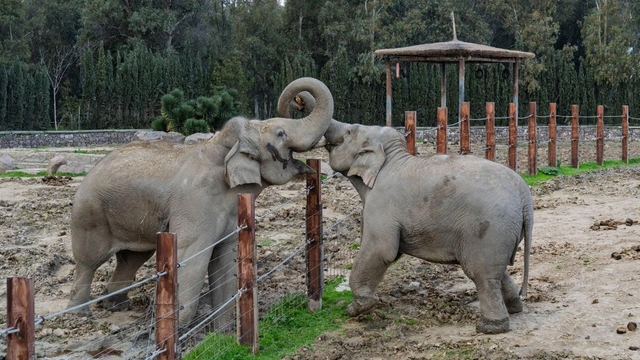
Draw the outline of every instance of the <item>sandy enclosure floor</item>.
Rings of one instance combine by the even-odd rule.
[[[341,330],[318,337],[312,346],[301,349],[292,359],[639,359],[640,331],[619,334],[615,331],[631,322],[640,322],[640,203],[640,167],[596,171],[572,177],[559,177],[532,189],[536,210],[528,296],[522,313],[511,316],[511,332],[498,335],[480,335],[475,333],[475,321],[478,305],[476,292],[472,282],[455,265],[440,265],[405,256],[390,268],[378,290],[381,302],[372,315],[348,320]],[[74,264],[70,249],[70,211],[75,190],[82,179],[78,178],[62,185],[54,186],[37,179],[0,179],[0,277],[31,276],[35,279],[36,315],[47,315],[65,308],[71,284]],[[132,291],[129,311],[111,312],[94,306],[94,318],[83,318],[67,315],[51,320],[36,328],[37,354],[53,358],[88,358],[89,351],[104,346],[118,347],[125,339],[107,340],[86,346],[95,338],[109,334],[121,335],[126,325],[145,317],[151,285]],[[301,181],[270,188],[257,197],[257,216],[269,213],[258,226],[259,272],[263,273],[286,257],[302,243],[304,228],[304,196],[281,208],[280,204],[295,197],[305,186]],[[360,224],[358,212],[327,233],[325,241],[328,268],[344,274],[354,254],[352,244],[359,242]],[[323,189],[326,228],[352,211],[360,199],[347,180],[337,177],[328,180]],[[276,273],[260,290],[266,307],[288,292],[300,289],[302,281],[292,281],[304,267],[304,258],[294,258],[286,269]],[[99,270],[93,286],[93,296],[101,295],[115,262],[111,261]],[[519,285],[522,277],[522,255],[520,251],[515,265],[508,269]],[[581,144],[581,161],[595,161],[595,146]],[[605,148],[605,159],[618,159],[620,149],[616,143]],[[419,156],[428,156],[435,151],[432,144],[418,144]],[[154,265],[151,260],[139,271],[138,280],[154,272]],[[526,170],[526,146],[519,150],[519,170]],[[328,158],[324,149],[302,155],[308,158]],[[6,301],[0,301],[0,323],[6,324]],[[563,164],[569,163],[569,150],[561,149],[558,156]],[[640,156],[640,147],[630,144],[630,157]],[[506,162],[506,151],[498,148],[497,162]],[[538,159],[540,166],[546,165],[545,153],[541,147]],[[0,294],[6,297],[6,286],[3,280],[0,284]],[[475,146],[475,155],[484,156],[480,144]],[[75,357],[63,355],[70,350],[75,351]],[[457,151],[456,145],[449,145],[449,151]],[[620,253],[619,260],[611,256],[613,252]]]

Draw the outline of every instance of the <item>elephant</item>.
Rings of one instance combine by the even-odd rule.
[[[355,299],[347,308],[348,315],[355,316],[371,311],[378,301],[375,291],[390,264],[405,253],[431,262],[447,264],[459,264],[464,272],[476,285],[480,306],[480,315],[476,322],[476,332],[494,334],[509,331],[509,314],[521,312],[524,308],[520,296],[526,297],[533,226],[533,200],[528,186],[517,173],[503,165],[470,155],[435,155],[428,158],[415,157],[408,152],[405,139],[398,131],[390,127],[370,126],[343,123],[333,119],[325,135],[330,165],[333,170],[347,176],[363,201],[361,245],[348,280]],[[524,273],[520,293],[507,271],[507,265],[513,265],[517,248],[524,238]],[[278,107],[280,114],[288,112],[290,103],[296,108],[313,108],[315,104],[311,94],[301,93],[293,100],[289,93],[281,96]]]
[[[69,308],[76,307],[90,300],[91,283],[97,268],[116,254],[116,267],[107,285],[107,292],[112,293],[133,283],[137,270],[155,253],[156,232],[174,232],[178,239],[178,261],[193,257],[178,273],[180,314],[179,326],[188,326],[195,314],[206,273],[212,294],[209,302],[216,310],[237,292],[237,282],[234,278],[237,236],[232,236],[211,249],[202,251],[237,228],[237,193],[253,193],[257,197],[266,186],[283,184],[315,171],[301,161],[293,158],[293,152],[305,152],[318,145],[327,129],[333,113],[333,98],[325,84],[315,78],[300,78],[287,85],[286,92],[309,91],[318,101],[318,106],[301,120],[277,117],[261,121],[237,117],[230,119],[216,135],[206,142],[193,145],[177,145],[162,141],[152,142],[133,142],[115,150],[100,161],[87,175],[78,188],[74,197],[71,224],[73,258],[76,262],[75,277],[70,294]],[[109,298],[107,305],[114,305],[128,297],[123,293]],[[79,307],[77,312],[89,312],[88,307]]]

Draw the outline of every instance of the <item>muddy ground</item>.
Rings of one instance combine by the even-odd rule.
[[[511,332],[498,335],[480,335],[475,333],[475,321],[478,305],[475,288],[457,266],[432,264],[415,258],[403,257],[390,268],[378,290],[381,302],[372,315],[348,320],[340,330],[318,337],[313,345],[299,350],[292,359],[640,359],[640,330],[617,334],[617,328],[626,328],[629,322],[640,322],[640,218],[640,168],[628,167],[554,179],[532,189],[536,209],[528,296],[522,313],[511,316]],[[70,250],[70,213],[73,195],[82,178],[43,182],[41,178],[9,179],[0,180],[0,277],[33,276],[35,283],[36,315],[46,315],[65,309],[72,280],[74,262]],[[97,305],[93,305],[94,317],[87,318],[65,315],[46,321],[36,329],[37,353],[42,358],[85,358],[104,347],[119,349],[105,358],[144,358],[121,349],[131,342],[129,324],[146,321],[153,284],[149,284],[130,293],[130,311],[108,312]],[[265,218],[258,224],[259,270],[261,274],[284,259],[302,244],[304,229],[304,196],[282,207],[288,199],[295,198],[305,186],[301,181],[265,190],[257,199],[257,215]],[[359,239],[360,225],[358,212],[344,218],[358,206],[359,199],[349,182],[339,176],[326,181],[322,194],[325,213],[327,277],[347,273]],[[275,273],[260,288],[261,308],[265,309],[287,293],[305,286],[300,270],[304,269],[304,259],[297,255],[283,270]],[[113,265],[112,261],[99,270],[93,286],[94,297],[102,293]],[[581,161],[595,161],[595,145],[581,144]],[[522,277],[522,252],[510,272],[519,285]],[[606,144],[605,159],[619,159],[619,144]],[[428,156],[435,151],[433,144],[418,144],[419,156]],[[519,149],[519,171],[526,171],[526,146]],[[569,164],[569,150],[560,143],[559,158],[562,164]],[[138,274],[138,279],[153,273],[154,265],[150,260]],[[308,158],[328,158],[324,149],[302,155]],[[0,301],[0,324],[6,324],[6,301]],[[546,165],[546,150],[540,147],[538,161],[540,167]],[[506,150],[498,147],[497,162],[506,163]],[[630,157],[640,156],[640,145],[631,143]],[[137,348],[148,342],[138,328]],[[483,156],[482,146],[477,145],[472,149],[475,155]],[[0,281],[0,294],[6,298],[6,284]],[[456,152],[456,144],[450,144],[449,151]]]

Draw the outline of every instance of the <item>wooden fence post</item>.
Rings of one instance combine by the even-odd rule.
[[[626,163],[628,163],[628,107],[627,105],[623,105],[622,110],[622,161]]]
[[[175,233],[160,232],[156,234],[156,270],[158,273],[163,272],[167,273],[159,278],[156,288],[156,343],[157,349],[165,349],[166,351],[158,355],[156,359],[167,360],[175,360],[177,353],[177,343],[176,339],[178,319],[177,304],[177,237]]]
[[[509,131],[508,154],[508,165],[512,170],[517,171],[517,130],[516,103],[510,103],[508,112],[509,120]]]
[[[322,300],[324,273],[322,227],[321,180],[320,182],[321,164],[320,159],[308,159],[306,164],[315,170],[315,174],[307,174],[307,188],[310,188],[307,198],[306,209],[306,241],[309,241],[306,247],[307,283],[307,289],[308,309],[313,312],[322,309]]]
[[[255,196],[252,192],[248,194],[238,194],[238,226],[247,226],[238,233],[238,289],[243,291],[237,302],[237,335],[239,344],[250,345],[252,353],[255,354],[259,351],[257,294],[255,292],[257,268],[257,262],[254,260],[256,252],[255,233]]]
[[[528,138],[529,142],[528,147],[528,171],[529,175],[534,176],[537,174],[537,140],[536,136],[537,124],[537,111],[536,102],[529,102],[529,113],[528,134]]]
[[[416,111],[405,111],[405,133],[407,148],[410,154],[416,156]]]
[[[465,155],[470,153],[470,147],[469,143],[470,133],[470,119],[469,115],[470,113],[470,109],[469,102],[463,102],[461,106],[460,123],[459,130],[460,128],[460,154]]]
[[[601,166],[603,165],[603,159],[604,137],[604,126],[603,122],[604,114],[604,105],[597,105],[597,116],[596,139],[596,160],[598,165]]]
[[[572,105],[572,116],[571,127],[572,125],[571,134],[571,165],[574,169],[579,167],[579,158],[578,154],[579,146],[579,109],[578,105]]]
[[[448,116],[446,107],[439,107],[437,111],[437,154],[447,154],[447,118]]]
[[[549,138],[548,149],[548,166],[553,167],[557,167],[557,127],[556,118],[557,114],[556,103],[549,103],[549,113],[548,134]]]
[[[11,277],[7,279],[7,326],[20,330],[19,332],[7,334],[7,351],[6,358],[10,360],[30,360],[36,358],[35,351],[35,321],[34,298],[34,284],[32,278],[24,277]]]
[[[486,159],[491,161],[495,161],[495,106],[494,102],[486,102],[486,112],[487,116],[486,125],[486,144],[485,155]]]

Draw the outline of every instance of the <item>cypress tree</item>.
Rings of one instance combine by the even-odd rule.
[[[81,128],[87,129],[97,129],[95,118],[96,110],[97,88],[97,79],[95,71],[95,66],[92,51],[86,51],[83,55],[81,61],[81,68],[82,100],[85,121],[81,123]]]
[[[0,132],[8,129],[7,107],[8,105],[8,78],[7,69],[3,65],[0,69]]]

